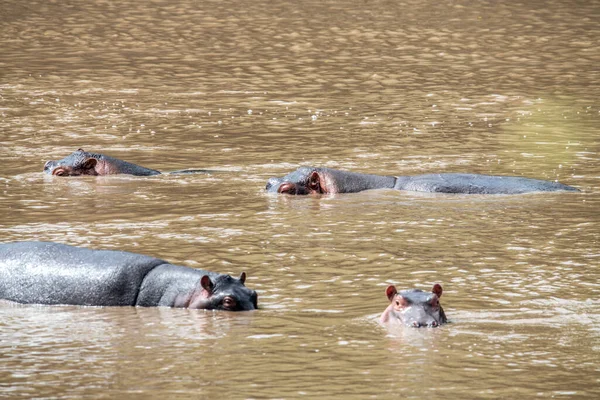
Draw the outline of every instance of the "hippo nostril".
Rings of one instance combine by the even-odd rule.
[[[438,323],[435,321],[433,321],[430,325],[430,327],[438,327]]]
[[[273,177],[268,179],[265,189],[268,191],[275,190],[277,189],[277,185],[279,184],[281,180],[278,178]]]

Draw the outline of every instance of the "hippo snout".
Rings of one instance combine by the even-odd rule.
[[[277,190],[279,186],[281,183],[281,179],[274,177],[273,177],[268,180],[268,181],[265,188],[268,192],[277,192]]]
[[[304,186],[289,181],[285,181],[277,178],[270,178],[266,186],[266,190],[271,193],[287,194],[292,195],[304,195],[309,193]]]
[[[434,328],[439,326],[440,325],[436,320],[428,322],[418,321],[414,321],[408,325],[413,327],[416,328],[426,328],[424,327],[430,328]]]
[[[257,299],[258,297],[257,292],[253,290],[252,292],[251,299],[253,305],[255,310],[258,309],[258,304]]]
[[[55,161],[49,160],[51,161],[47,161],[44,166],[44,173],[51,175],[56,165],[56,161]]]

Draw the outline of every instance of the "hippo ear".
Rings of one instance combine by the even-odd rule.
[[[208,275],[203,275],[200,281],[201,285],[207,292],[212,293],[212,291],[214,287],[214,285],[210,279]]]
[[[239,281],[243,284],[244,284],[246,279],[246,274],[247,273],[243,272],[240,274]]]
[[[88,170],[94,169],[97,163],[97,160],[94,158],[87,158],[82,165],[82,168]]]
[[[397,291],[394,285],[391,285],[387,287],[386,291],[386,295],[391,302],[396,295],[397,293]]]
[[[319,193],[322,193],[320,179],[320,177],[317,171],[313,171],[310,175],[308,180],[308,184],[307,185],[309,189],[315,191]]]
[[[432,293],[436,294],[439,299],[442,296],[443,290],[443,289],[441,285],[436,283],[433,287],[432,289]]]
[[[81,152],[85,152],[85,150],[81,148],[80,148],[76,151]]]

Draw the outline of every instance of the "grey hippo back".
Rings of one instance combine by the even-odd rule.
[[[120,251],[99,251],[46,242],[20,242],[0,245],[0,298],[22,303],[37,304],[66,304],[114,306],[135,305],[141,285],[146,275],[154,268],[167,262],[153,257]]]

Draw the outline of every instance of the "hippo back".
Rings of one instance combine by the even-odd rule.
[[[143,278],[154,268],[167,262],[156,258],[122,251],[93,250],[46,242],[14,242],[0,245],[0,298],[21,303],[38,304],[70,304],[96,306],[112,306],[135,305]]]
[[[507,176],[497,176],[476,174],[458,173],[440,173],[438,174],[428,174],[412,176],[397,177],[395,189],[423,192],[478,194],[519,194],[533,192],[580,191],[576,188],[556,182],[521,177]]]

